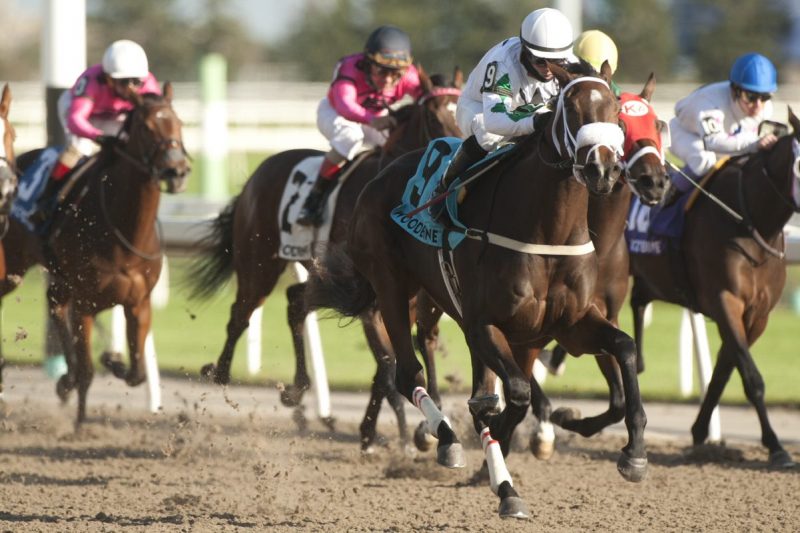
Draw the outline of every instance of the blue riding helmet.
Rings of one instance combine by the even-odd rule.
[[[775,67],[771,61],[766,57],[757,53],[749,53],[743,55],[736,59],[731,69],[730,76],[730,82],[748,91],[756,93],[774,93],[777,89],[777,72]]]

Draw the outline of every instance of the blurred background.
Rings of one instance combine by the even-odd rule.
[[[196,160],[188,193],[163,199],[161,216],[168,239],[175,278],[180,278],[188,243],[198,235],[196,225],[179,224],[182,215],[189,223],[212,216],[239,190],[255,167],[272,153],[293,148],[328,148],[315,126],[316,104],[325,93],[337,59],[360,50],[371,29],[390,22],[411,34],[415,58],[429,72],[449,73],[458,65],[467,74],[489,48],[506,37],[517,35],[522,18],[535,8],[578,4],[575,32],[598,28],[614,38],[621,54],[615,79],[626,90],[639,92],[650,71],[658,80],[654,104],[661,119],[670,120],[674,103],[702,83],[726,79],[733,59],[752,50],[768,55],[778,67],[780,87],[776,99],[776,120],[785,121],[787,102],[800,109],[800,15],[800,0],[461,0],[86,0],[86,65],[98,63],[107,44],[124,37],[139,42],[147,51],[151,70],[160,81],[176,81],[174,107],[184,122],[184,141]],[[0,45],[0,82],[10,82],[14,96],[10,117],[18,132],[18,152],[44,145],[46,126],[43,44],[46,0],[0,0],[4,33]],[[233,294],[230,287],[210,302],[200,305],[174,290],[167,305],[156,310],[153,325],[161,369],[197,377],[200,366],[217,359]],[[794,365],[800,304],[800,271],[792,266],[781,305],[771,316],[770,327],[754,349],[768,389],[768,402],[800,405],[800,393],[789,367]],[[44,297],[41,272],[35,271],[4,303],[4,355],[13,362],[37,364],[42,361]],[[640,378],[645,397],[675,400],[686,396],[679,384],[677,357],[681,309],[657,303],[654,322],[647,335],[648,371]],[[292,280],[287,276],[268,301],[263,314],[263,364],[254,374],[246,368],[244,338],[238,344],[233,371],[235,379],[279,382],[291,379],[294,368],[282,289]],[[322,322],[329,377],[334,387],[360,389],[368,387],[374,369],[360,327],[340,329],[335,319]],[[222,167],[199,156],[204,147],[201,63],[211,53],[224,60],[226,135],[220,138],[227,156]],[[471,379],[463,337],[453,322],[443,326],[442,384],[446,388],[465,389]],[[548,380],[548,392],[603,396],[607,390],[590,356],[569,362],[571,369],[563,378]],[[740,385],[726,388],[725,401],[745,402]],[[720,345],[713,324],[708,324],[712,355]],[[622,310],[622,329],[631,332],[630,313]],[[97,349],[105,342],[101,328]]]

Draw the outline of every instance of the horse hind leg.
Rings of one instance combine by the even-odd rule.
[[[311,382],[306,365],[305,348],[303,330],[308,313],[304,301],[306,283],[301,282],[289,286],[286,291],[287,301],[287,318],[292,337],[295,356],[295,372],[294,383],[287,386],[281,393],[280,398],[283,405],[289,407],[294,407],[301,403],[304,393],[310,388]]]
[[[94,369],[91,357],[91,335],[93,322],[93,318],[89,315],[78,316],[76,312],[73,316],[73,329],[76,338],[75,342],[76,376],[78,399],[78,412],[76,422],[76,428],[86,421],[86,409],[88,393],[94,374]]]
[[[392,347],[379,316],[376,312],[368,312],[362,318],[362,326],[369,346],[377,366],[371,389],[371,394],[365,415],[360,426],[360,430],[362,451],[368,452],[372,450],[377,437],[377,419],[383,399],[386,398],[394,412],[398,422],[398,432],[404,451],[409,454],[414,455],[409,445],[409,434],[405,414],[403,397],[398,392],[395,386],[396,372],[396,362],[392,351]]]
[[[597,355],[596,360],[597,364],[606,381],[609,388],[609,408],[604,412],[595,416],[582,418],[579,410],[567,407],[558,408],[553,414],[551,420],[559,426],[569,431],[575,432],[585,437],[590,437],[598,433],[607,427],[622,420],[625,415],[625,400],[621,378],[616,364],[613,358],[607,355]]]

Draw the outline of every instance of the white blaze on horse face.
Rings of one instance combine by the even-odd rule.
[[[596,89],[592,89],[590,93],[590,101],[594,104],[598,104],[598,103],[603,101],[603,97],[602,93],[598,90]]]

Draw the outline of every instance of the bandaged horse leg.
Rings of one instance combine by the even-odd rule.
[[[513,487],[513,481],[505,463],[500,443],[492,437],[489,428],[485,427],[481,432],[480,436],[482,448],[484,452],[492,492],[501,498],[499,512],[500,518],[529,518],[527,507]]]
[[[462,445],[457,441],[450,420],[439,409],[423,387],[415,387],[413,394],[413,403],[425,416],[428,426],[428,431],[439,439],[439,444],[437,448],[437,463],[450,468],[461,468],[466,465]]]

